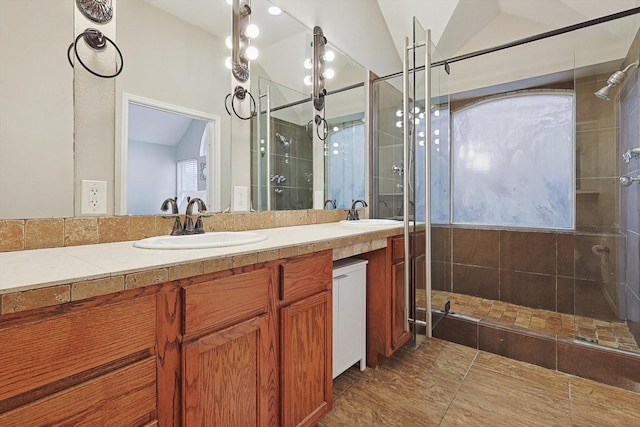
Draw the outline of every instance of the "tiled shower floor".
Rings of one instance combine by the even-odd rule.
[[[640,352],[638,345],[631,334],[626,322],[614,322],[594,319],[521,306],[513,304],[466,295],[442,291],[432,291],[432,308],[442,309],[447,301],[451,302],[450,311],[480,319],[485,319],[503,324],[512,325],[558,336],[581,338],[611,348],[636,352]]]

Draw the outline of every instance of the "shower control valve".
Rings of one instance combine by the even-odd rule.
[[[272,174],[270,177],[270,181],[272,182],[281,183],[285,181],[286,181],[286,177],[281,175],[276,174]]]
[[[625,163],[629,163],[632,158],[636,157],[640,157],[640,147],[635,147],[635,148],[627,150],[622,156]]]

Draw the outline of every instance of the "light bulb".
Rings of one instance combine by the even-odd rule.
[[[439,137],[438,139],[437,137],[434,141],[435,146],[436,145],[439,145],[440,143]]]
[[[402,121],[397,121],[396,123],[396,127],[401,128],[402,128],[403,124]]]
[[[420,112],[420,108],[416,106],[415,108],[414,106],[414,114],[418,114]]]
[[[333,51],[329,50],[326,50],[323,56],[323,60],[327,62],[330,62],[334,60],[335,58],[335,54]]]
[[[420,112],[422,113],[419,113],[418,117],[422,119],[423,119],[425,115],[424,116],[424,112]]]
[[[415,123],[415,125],[419,125],[420,123],[420,121],[417,117],[414,121]]]
[[[225,44],[228,49],[232,49],[232,38],[231,36],[227,36],[225,40]]]
[[[396,116],[398,117],[402,117],[403,115],[403,111],[399,109],[396,112]]]
[[[339,146],[340,145],[336,142],[334,142],[333,145],[334,148],[338,148]],[[334,128],[334,132],[335,130],[337,128]]]
[[[440,115],[440,111],[439,110],[436,110],[435,109],[434,114],[436,117]]]
[[[313,82],[312,79],[313,78],[309,75],[308,75],[306,76],[305,76],[303,81],[306,86],[311,86]]]
[[[334,69],[328,68],[323,72],[323,77],[327,79],[332,79],[335,75]]]
[[[258,55],[258,50],[257,48],[253,46],[250,46],[245,50],[244,55],[248,60],[253,60],[257,59]]]
[[[311,69],[313,67],[313,63],[311,59],[310,58],[306,58],[303,64],[305,69]]]
[[[275,6],[270,6],[268,9],[268,13],[275,16],[279,15],[283,12],[282,11],[279,7]]]
[[[434,132],[435,135],[439,135],[440,134],[440,130],[439,129],[435,129]]]
[[[231,70],[232,68],[232,62],[231,57],[227,57],[225,60],[225,65],[227,69]]]
[[[340,154],[339,153],[339,150],[333,150],[333,154],[336,155]]]
[[[339,131],[339,127],[335,126],[334,128],[333,126],[333,131],[335,132]]]
[[[424,140],[420,140],[419,142],[419,146],[424,146],[425,144]]]
[[[257,37],[259,34],[259,29],[257,25],[253,24],[249,24],[245,29],[244,32],[245,36],[252,39]]]
[[[425,137],[425,132],[421,131],[419,133],[418,131],[418,136],[421,137]]]

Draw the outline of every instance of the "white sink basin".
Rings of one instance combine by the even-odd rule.
[[[248,244],[267,240],[268,236],[253,232],[210,232],[202,234],[175,236],[159,236],[147,238],[134,242],[135,247],[147,249],[195,249],[216,248]]]
[[[340,224],[349,225],[347,226],[367,227],[389,225],[402,226],[404,222],[400,221],[391,219],[362,219],[358,220],[350,220],[352,221],[346,220],[340,221]]]

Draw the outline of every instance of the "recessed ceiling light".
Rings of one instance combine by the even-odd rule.
[[[283,12],[282,11],[279,7],[275,6],[270,6],[268,9],[268,13],[275,16],[279,15]]]

